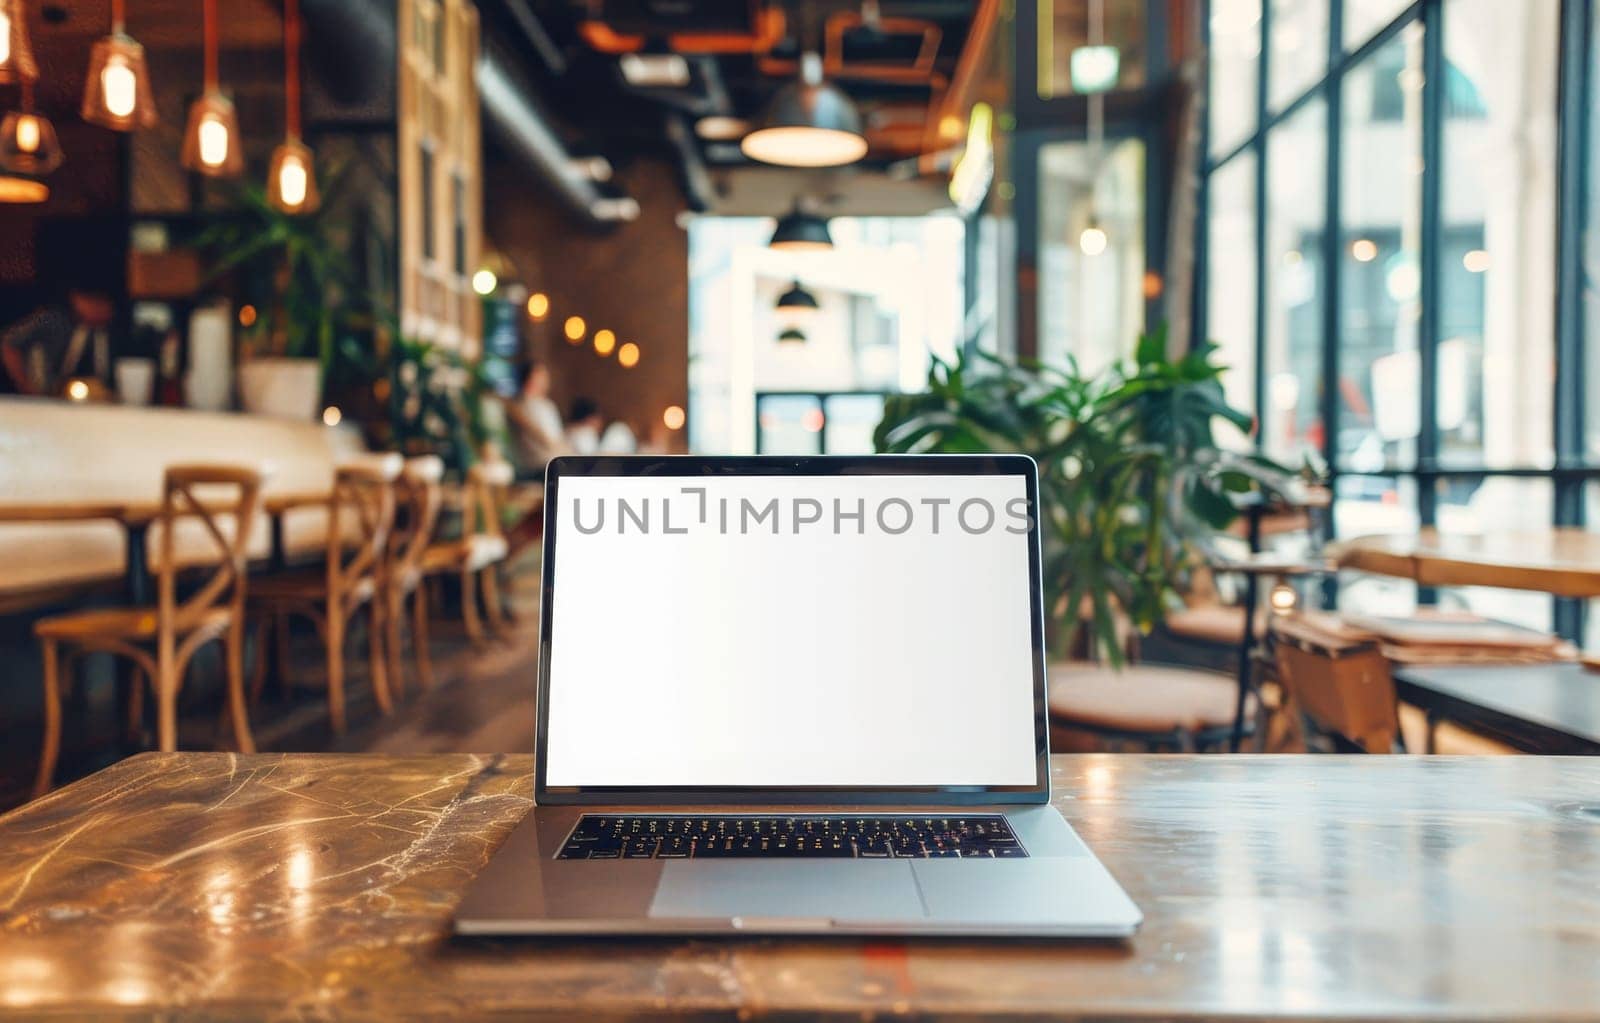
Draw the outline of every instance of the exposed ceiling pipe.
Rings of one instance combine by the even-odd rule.
[[[696,212],[705,212],[711,208],[717,196],[717,192],[693,132],[685,118],[675,114],[668,114],[665,122],[666,136],[678,155],[683,176],[685,196],[690,208]]]
[[[595,222],[618,218],[601,215],[609,209],[601,201],[604,197],[556,136],[544,114],[536,108],[530,97],[530,88],[513,69],[513,64],[486,39],[477,67],[476,78],[485,122],[504,146],[524,159],[554,190],[573,211]]]
[[[538,15],[534,12],[526,0],[502,0],[502,5],[552,75],[560,76],[566,72],[567,60],[544,26]]]

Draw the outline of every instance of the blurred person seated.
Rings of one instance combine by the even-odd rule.
[[[610,423],[601,436],[599,442],[599,452],[603,454],[631,454],[638,453],[639,447],[636,434],[627,422],[619,419]]]
[[[596,402],[587,396],[580,396],[574,400],[570,408],[566,436],[573,451],[581,455],[592,455],[599,452],[601,445],[601,433],[605,426],[605,421]]]
[[[103,295],[73,288],[67,292],[63,301],[46,304],[0,333],[0,362],[12,388],[22,395],[61,395],[68,381],[74,377],[89,376],[105,381],[110,375],[109,329],[116,311],[111,299]]]
[[[521,479],[540,479],[550,459],[574,452],[557,407],[550,397],[550,375],[548,367],[540,363],[531,363],[525,368],[517,395],[504,401],[506,417],[510,425],[513,444],[512,458]]]

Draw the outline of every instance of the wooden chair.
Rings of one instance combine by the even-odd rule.
[[[89,652],[105,652],[130,659],[137,668],[131,713],[142,703],[141,683],[148,678],[156,694],[159,749],[171,752],[177,748],[177,697],[191,659],[200,646],[218,638],[225,642],[229,710],[236,744],[242,752],[255,752],[244,699],[243,654],[248,542],[257,513],[262,477],[257,470],[235,466],[172,466],[165,471],[161,512],[157,606],[84,610],[42,619],[34,626],[43,651],[45,734],[34,794],[41,795],[51,787],[60,745],[62,688],[61,661],[63,646],[70,657]],[[181,519],[197,519],[219,555],[208,579],[184,599],[178,594],[177,528]],[[215,503],[225,490],[229,495],[222,504]]]
[[[1376,641],[1324,614],[1275,615],[1272,624],[1278,679],[1310,738],[1323,738],[1338,752],[1390,753],[1397,750],[1400,730],[1397,693],[1389,662]]]
[[[471,640],[475,643],[483,642],[484,630],[478,607],[480,589],[491,628],[498,632],[505,630],[509,624],[499,591],[498,568],[509,556],[509,546],[502,523],[504,493],[514,479],[513,469],[508,461],[479,462],[469,469],[466,485],[461,492],[462,534],[461,538],[431,544],[421,557],[424,576],[457,575],[460,581],[464,624]]]
[[[325,645],[330,723],[337,734],[346,729],[344,652],[352,618],[364,607],[368,609],[369,671],[377,704],[384,714],[392,712],[383,645],[386,604],[382,592],[383,575],[395,512],[394,485],[404,465],[398,454],[371,457],[337,468],[332,495],[317,502],[326,504],[329,521],[323,565],[264,576],[252,584],[249,602],[251,615],[259,621],[258,638],[262,638],[268,619],[274,623],[281,646],[286,644],[288,617],[305,616],[315,624]],[[251,697],[257,699],[264,675],[264,657],[259,657]]]
[[[421,688],[432,688],[433,678],[429,642],[427,599],[421,584],[423,579],[422,562],[435,528],[441,503],[441,481],[445,465],[438,456],[408,458],[396,485],[397,518],[390,539],[384,582],[390,679],[397,695],[402,695],[405,689],[402,662],[402,626],[406,618],[405,601],[411,599],[412,638]]]

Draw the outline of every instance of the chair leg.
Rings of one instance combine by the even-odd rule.
[[[386,603],[384,616],[386,628],[385,642],[388,668],[388,678],[391,684],[392,692],[396,699],[404,699],[406,687],[402,660],[403,642],[402,630],[404,593],[396,588],[382,595]]]
[[[60,746],[62,708],[61,704],[59,651],[56,641],[47,639],[42,641],[43,665],[44,732],[37,777],[33,793],[35,797],[42,796],[51,789]]]
[[[492,631],[497,635],[504,636],[509,633],[509,625],[501,600],[499,584],[499,565],[490,565],[480,572],[487,621]]]
[[[249,702],[252,707],[258,706],[262,690],[266,681],[267,665],[266,643],[268,626],[268,618],[260,617],[255,624],[254,656],[252,660],[251,672],[248,688]]]
[[[330,723],[335,734],[344,734],[346,726],[344,691],[344,665],[345,621],[341,609],[329,606],[325,631],[325,640],[327,663],[327,681]]]
[[[392,713],[393,707],[386,669],[383,635],[385,626],[383,609],[384,597],[381,591],[373,594],[368,611],[369,676],[380,711],[386,715]]]
[[[426,590],[424,586],[419,586],[412,595],[413,623],[412,627],[413,643],[417,661],[420,684],[424,690],[431,689],[434,683],[429,635],[429,610]]]
[[[485,638],[477,604],[478,596],[476,580],[472,571],[464,569],[461,574],[461,599],[464,623],[470,640],[476,645],[481,644]]]
[[[168,657],[157,657],[157,677],[154,681],[157,703],[158,748],[163,752],[175,752],[177,748],[178,723],[176,705],[179,686],[178,666],[168,650]]]
[[[135,663],[130,671],[130,686],[126,711],[126,738],[131,742],[139,740],[143,729],[143,718],[145,690],[146,683],[154,683],[147,676],[146,670]]]
[[[228,679],[228,700],[236,745],[241,753],[250,754],[256,752],[248,718],[243,665],[244,647],[244,624],[241,618],[231,624],[225,641]]]

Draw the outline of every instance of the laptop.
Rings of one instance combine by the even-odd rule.
[[[863,457],[589,457],[556,459],[547,470],[534,807],[472,883],[454,917],[462,935],[767,934],[1127,936],[1139,926],[1142,914],[1050,802],[1037,467],[1020,456],[867,456]]]

